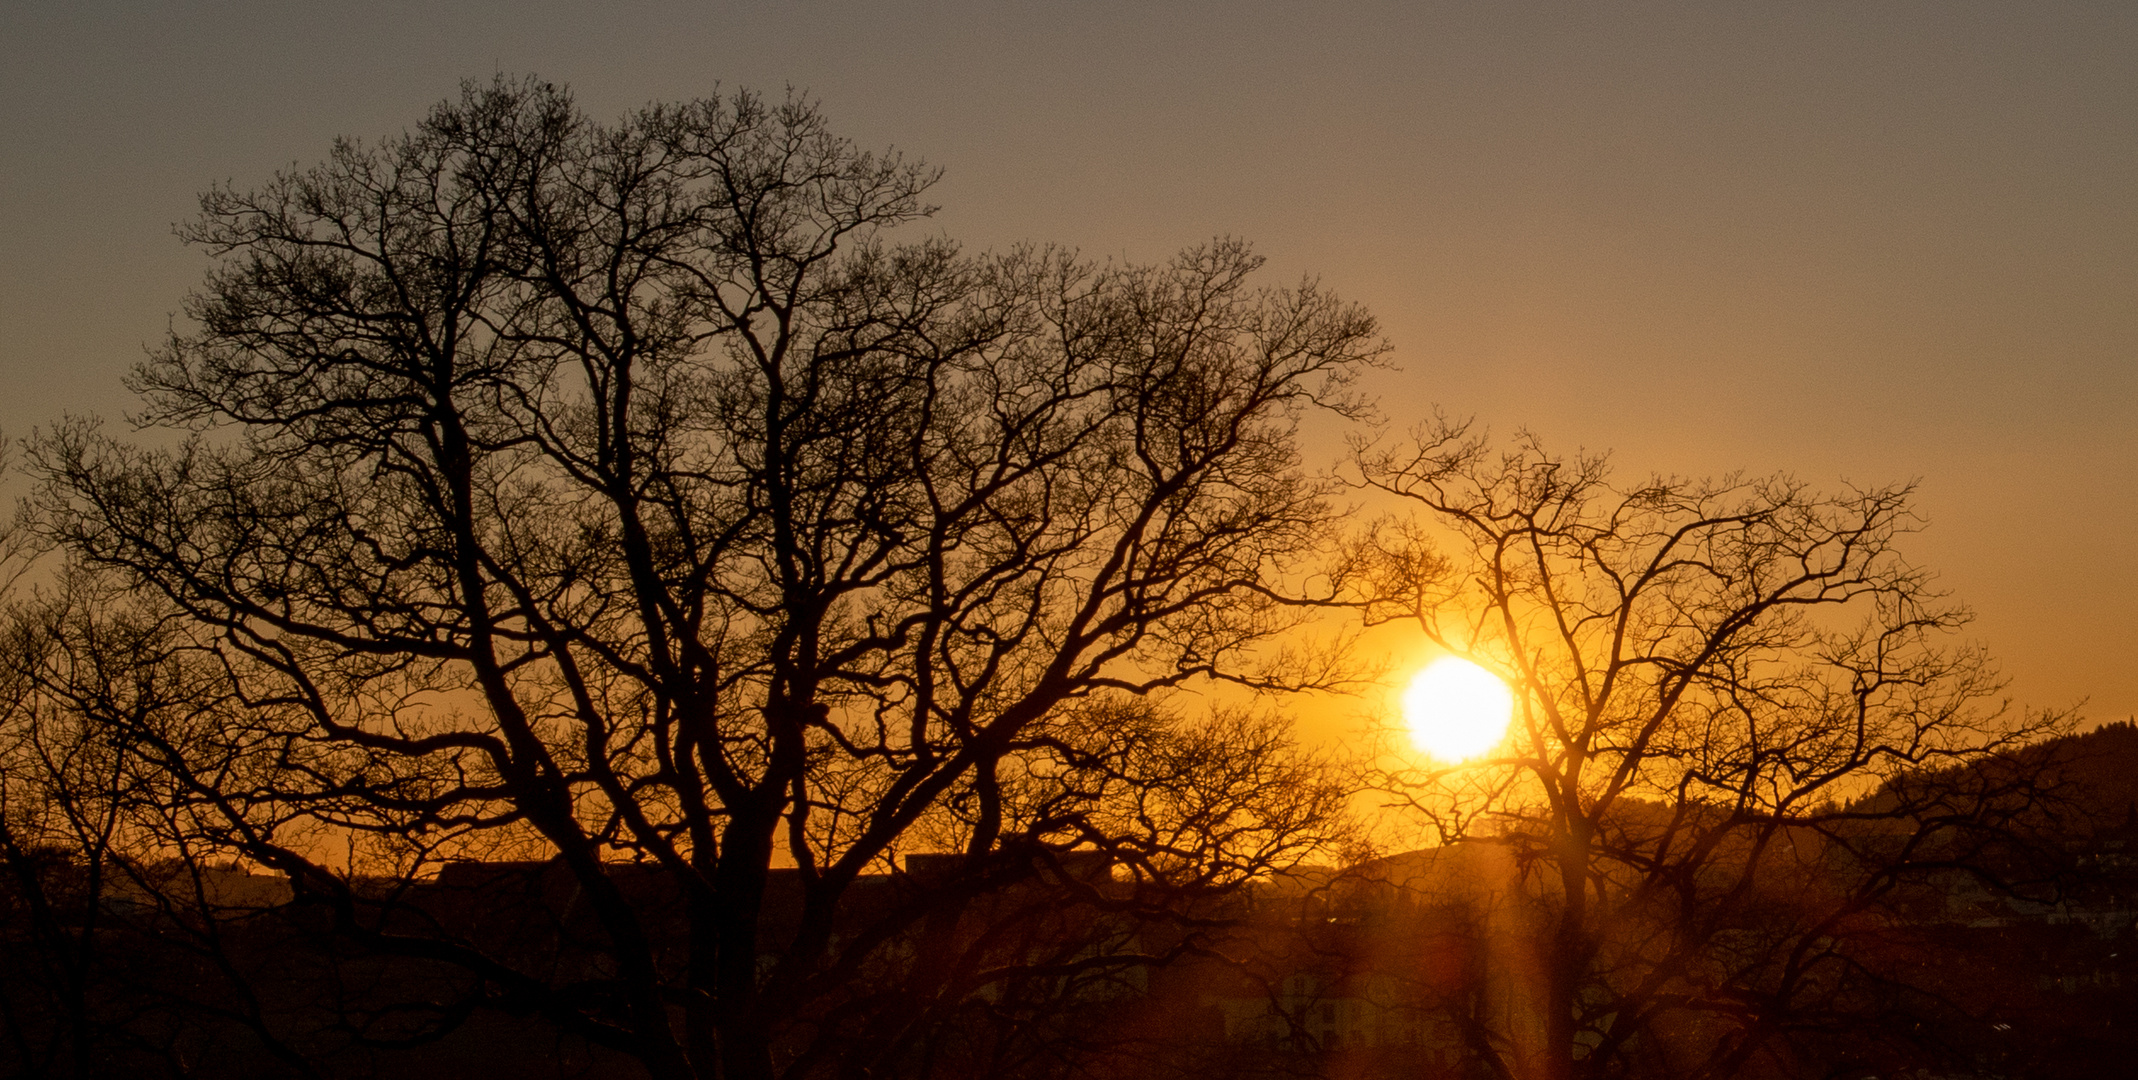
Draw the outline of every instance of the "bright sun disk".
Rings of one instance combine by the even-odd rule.
[[[1457,761],[1481,755],[1501,742],[1513,714],[1513,696],[1504,682],[1477,664],[1457,657],[1445,657],[1431,664],[1417,675],[1401,698],[1402,712],[1415,746],[1434,757],[1448,761]]]

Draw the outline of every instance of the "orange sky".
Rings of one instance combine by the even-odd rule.
[[[1614,448],[1624,469],[1696,473],[1787,470],[1822,483],[1919,477],[1931,528],[1910,549],[1981,613],[1975,630],[2003,660],[2018,700],[2115,719],[2138,708],[2138,4],[2118,3],[1532,4],[1139,3],[381,4],[7,4],[0,23],[0,431],[17,434],[66,410],[119,416],[129,405],[118,381],[203,269],[168,233],[209,181],[258,182],[280,165],[319,158],[335,134],[374,136],[405,127],[464,77],[524,71],[571,83],[596,114],[730,84],[811,89],[845,133],[945,165],[940,228],[976,247],[1036,238],[1144,260],[1223,232],[1253,238],[1281,279],[1309,271],[1381,316],[1403,368],[1374,385],[1396,422],[1437,405],[1505,432],[1528,425],[1557,447]]]

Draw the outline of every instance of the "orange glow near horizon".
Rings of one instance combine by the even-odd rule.
[[[1401,696],[1401,712],[1414,744],[1422,751],[1444,761],[1459,761],[1482,755],[1500,743],[1511,720],[1514,703],[1512,693],[1503,681],[1475,663],[1456,657],[1444,657],[1421,671]]]

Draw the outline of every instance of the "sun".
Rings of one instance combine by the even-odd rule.
[[[1448,761],[1459,761],[1486,753],[1501,741],[1513,714],[1513,696],[1503,681],[1475,663],[1456,657],[1445,657],[1431,664],[1417,675],[1401,698],[1402,712],[1415,746],[1434,757]]]

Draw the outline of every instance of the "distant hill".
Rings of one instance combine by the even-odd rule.
[[[2111,723],[2032,748],[2036,760],[2051,770],[2059,785],[2056,793],[2097,822],[2110,825],[2138,822],[2138,724],[2128,720]]]

